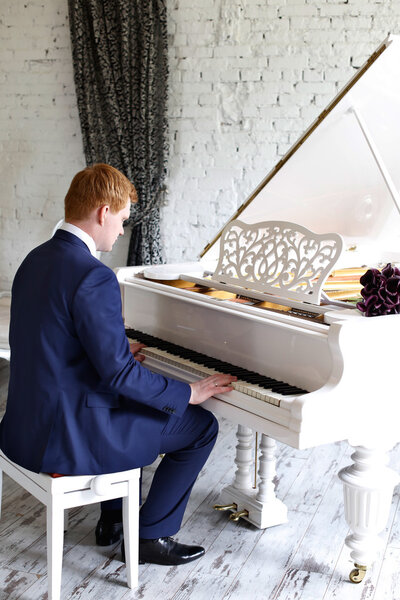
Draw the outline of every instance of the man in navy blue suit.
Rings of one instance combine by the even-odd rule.
[[[50,240],[30,252],[19,268],[13,283],[10,332],[11,359],[9,389],[6,412],[0,426],[0,448],[11,460],[32,471],[66,474],[95,474],[121,471],[150,464],[161,454],[165,455],[155,473],[147,498],[140,511],[139,554],[140,561],[162,564],[181,564],[196,559],[204,553],[203,547],[181,544],[171,537],[178,531],[192,487],[215,442],[218,428],[215,416],[198,405],[214,394],[228,392],[235,378],[228,375],[215,375],[189,385],[151,372],[142,365],[141,344],[128,344],[122,318],[119,286],[114,272],[96,258],[96,251],[110,252],[119,235],[124,235],[123,224],[130,214],[130,204],[137,201],[135,188],[124,175],[109,165],[97,164],[83,170],[74,177],[65,199],[65,222]],[[117,542],[122,534],[120,500],[103,503],[100,519],[96,528],[96,541],[100,546]]]

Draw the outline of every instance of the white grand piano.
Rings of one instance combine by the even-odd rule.
[[[398,390],[400,315],[367,317],[356,309],[354,299],[341,300],[330,290],[352,288],[349,296],[359,294],[359,276],[369,268],[400,260],[400,40],[390,35],[257,188],[203,252],[198,263],[117,269],[128,336],[146,343],[146,367],[189,382],[214,372],[231,372],[239,376],[233,392],[210,399],[204,406],[238,424],[237,469],[233,483],[221,491],[219,509],[229,511],[232,519],[244,518],[261,529],[287,521],[287,508],[274,494],[275,440],[300,449],[347,439],[354,446],[353,463],[338,474],[344,485],[345,516],[352,533],[345,539],[356,565],[349,578],[359,583],[379,550],[380,534],[387,521],[394,487],[400,477],[386,466],[386,452],[400,440],[400,394]],[[253,489],[253,431],[259,434],[259,484]],[[330,273],[340,274],[332,283]]]

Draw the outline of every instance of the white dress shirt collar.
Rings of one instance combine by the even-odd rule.
[[[90,252],[93,256],[97,258],[96,251],[96,247],[95,242],[92,237],[80,228],[70,223],[63,221],[59,229],[66,231],[76,236],[84,242],[87,246]]]

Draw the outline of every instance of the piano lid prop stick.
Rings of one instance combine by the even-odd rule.
[[[352,106],[349,110],[354,115],[367,143],[384,180],[388,190],[392,198],[399,213],[400,213],[400,196],[387,169],[385,164],[379,153],[378,149],[359,110]]]

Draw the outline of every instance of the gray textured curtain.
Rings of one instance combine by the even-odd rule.
[[[162,263],[159,223],[159,210],[164,196],[163,185],[166,170],[167,146],[167,22],[165,0],[68,0],[70,29],[76,91],[86,161],[88,165],[98,162],[105,162],[119,169],[133,182],[138,192],[139,202],[132,209],[130,223],[132,230],[127,265]]]

